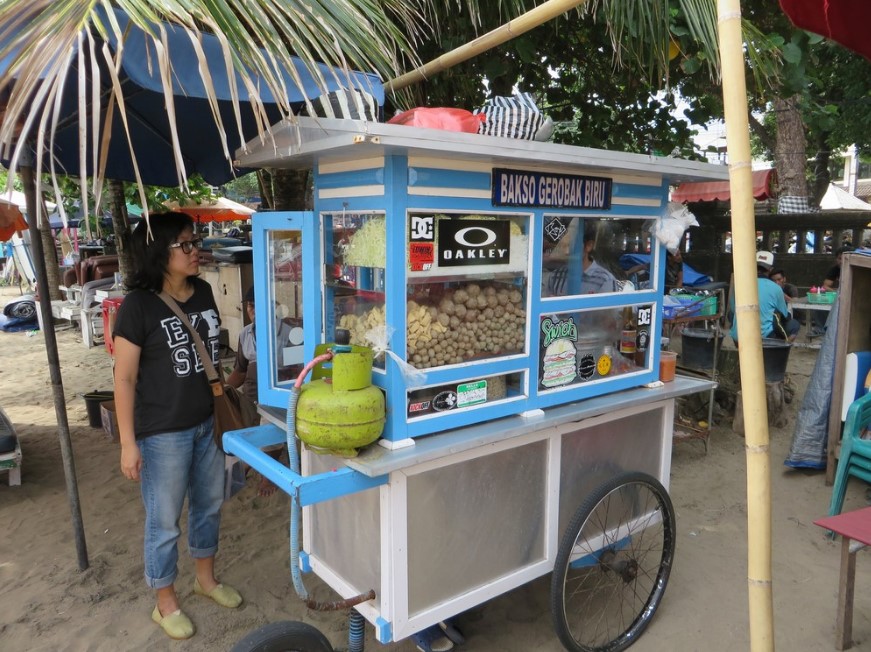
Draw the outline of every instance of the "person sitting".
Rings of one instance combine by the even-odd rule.
[[[573,258],[564,255],[552,258],[558,265],[548,274],[542,293],[543,297],[560,297],[578,294],[597,294],[615,292],[620,291],[616,277],[607,269],[594,260],[594,251],[596,244],[596,232],[594,227],[588,226],[584,229],[583,244],[580,259],[581,265],[578,271],[578,258],[576,254]]]
[[[758,300],[761,332],[762,338],[771,338],[784,339],[790,342],[794,341],[801,325],[794,319],[788,317],[788,309],[782,288],[768,277],[769,273],[773,267],[774,257],[772,253],[767,251],[759,251],[756,255]],[[738,345],[737,319],[734,319],[730,332],[732,338]],[[734,305],[730,305],[730,314],[734,314]]]
[[[854,251],[854,247],[850,245],[845,245],[835,250],[835,264],[828,270],[822,283],[824,290],[829,292],[838,290],[841,271],[842,254]],[[829,313],[824,313],[820,311],[809,311],[811,314],[812,325],[810,335],[813,337],[818,337],[823,335],[825,331],[825,327]]]
[[[773,269],[769,274],[769,278],[783,289],[784,297],[790,310],[790,314],[792,313],[792,309],[789,305],[793,300],[799,298],[799,289],[794,285],[788,282],[784,270],[780,269]]]
[[[684,283],[684,265],[680,249],[673,251],[667,250],[666,261],[665,289],[679,287],[683,287]],[[649,287],[650,281],[650,262],[649,259],[645,262],[641,262],[634,265],[624,271],[630,279],[634,279],[635,287]]]
[[[226,383],[236,388],[241,388],[241,394],[256,405],[258,399],[255,324],[255,293],[253,285],[246,293],[243,302],[250,323],[243,327],[239,336],[233,370],[227,378]],[[277,488],[270,480],[262,476],[258,488],[258,495],[265,497],[270,496],[276,492]],[[279,321],[276,336],[276,340],[279,344],[288,341],[289,326]],[[274,459],[278,461],[285,446],[280,446],[265,451]]]

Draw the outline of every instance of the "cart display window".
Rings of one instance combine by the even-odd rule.
[[[303,274],[302,257],[302,232],[298,230],[275,230],[268,233],[267,242],[267,249],[269,257],[269,267],[272,271],[270,287],[270,295],[272,310],[270,333],[276,344],[271,350],[271,354],[275,358],[269,366],[273,371],[272,385],[292,384],[303,367],[303,310],[302,287]]]
[[[325,328],[328,341],[334,341],[336,328],[349,331],[351,344],[370,347],[387,337],[384,290],[386,259],[386,224],[384,213],[342,213],[324,213],[322,220],[324,243],[324,292]],[[374,361],[376,368],[383,368],[384,360],[383,355]]]
[[[541,392],[647,370],[650,365],[650,337],[655,304],[645,304],[618,308],[595,309],[542,316],[539,323],[540,337],[538,388]]]
[[[478,378],[415,390],[408,393],[407,416],[410,420],[445,412],[485,405],[504,400],[523,396],[524,373],[511,373],[482,378]]]
[[[407,333],[407,362],[419,369],[456,365],[522,353],[525,349],[527,322],[528,215],[428,214],[410,213],[408,225],[408,277],[406,311]]]
[[[650,235],[644,227],[644,221],[636,218],[600,219],[552,215],[544,217],[542,244],[542,280],[541,295],[543,299],[583,295],[645,290],[654,286],[653,279],[657,278],[648,265],[638,264],[631,259],[632,254],[650,254]]]

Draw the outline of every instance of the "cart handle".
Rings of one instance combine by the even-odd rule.
[[[286,466],[265,453],[262,448],[286,443],[285,431],[272,423],[251,428],[226,432],[223,436],[223,447],[227,454],[236,456],[274,483],[277,487],[289,495],[302,506],[308,506],[386,484],[389,478],[387,474],[374,477],[367,476],[346,466],[322,473],[309,476],[303,476],[292,471]]]

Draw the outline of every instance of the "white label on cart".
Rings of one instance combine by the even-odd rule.
[[[457,391],[458,407],[465,407],[486,402],[487,398],[487,380],[476,381],[476,382],[461,384],[457,387]]]

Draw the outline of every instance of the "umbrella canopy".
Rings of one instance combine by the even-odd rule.
[[[190,38],[178,25],[163,22],[156,25],[155,32],[166,31],[166,49],[170,57],[173,100],[178,139],[186,175],[198,173],[210,184],[219,185],[231,180],[238,174],[226,156],[257,135],[258,131],[281,118],[277,103],[264,85],[260,83],[259,92],[266,111],[265,122],[258,121],[241,77],[230,79],[218,37],[206,34],[200,36],[205,59],[200,62]],[[174,165],[173,136],[161,79],[161,70],[152,40],[144,31],[132,25],[124,12],[116,9],[114,13],[122,32],[127,30],[119,74],[131,139],[142,182],[149,185],[172,186],[179,184],[179,177]],[[52,154],[58,174],[93,176],[92,141],[86,144],[86,170],[80,170],[78,61],[75,53],[70,53],[73,63],[64,89],[60,112],[65,117],[55,133]],[[111,126],[111,138],[107,155],[106,177],[126,181],[137,181],[122,117],[116,107]],[[320,71],[329,90],[352,88],[374,95],[380,106],[384,99],[383,86],[375,75],[343,71],[320,64]],[[306,100],[322,95],[322,89],[301,61],[296,59],[296,70],[301,86],[287,70],[282,71],[291,107],[297,112]],[[103,68],[99,80],[92,79],[88,70],[85,92],[89,122],[94,109],[91,102],[91,86],[96,83],[100,94],[100,125],[104,124],[108,98],[112,91],[111,73]],[[201,64],[208,68],[226,135],[222,135],[215,123],[200,71]],[[117,38],[112,34],[105,43],[115,54],[118,50]],[[10,67],[11,61],[10,57],[0,61],[0,75]],[[241,132],[237,126],[234,87],[237,93]],[[259,79],[252,74],[256,86]]]
[[[181,205],[175,201],[168,201],[163,204],[171,210],[188,214],[194,218],[198,223],[207,222],[217,222],[241,220],[247,219],[256,211],[224,197],[221,197],[211,201],[200,203],[188,203]]]
[[[871,4],[866,0],[780,0],[780,4],[784,12],[797,27],[822,35],[866,57],[871,60],[871,39],[868,38],[867,27],[871,20]]]

